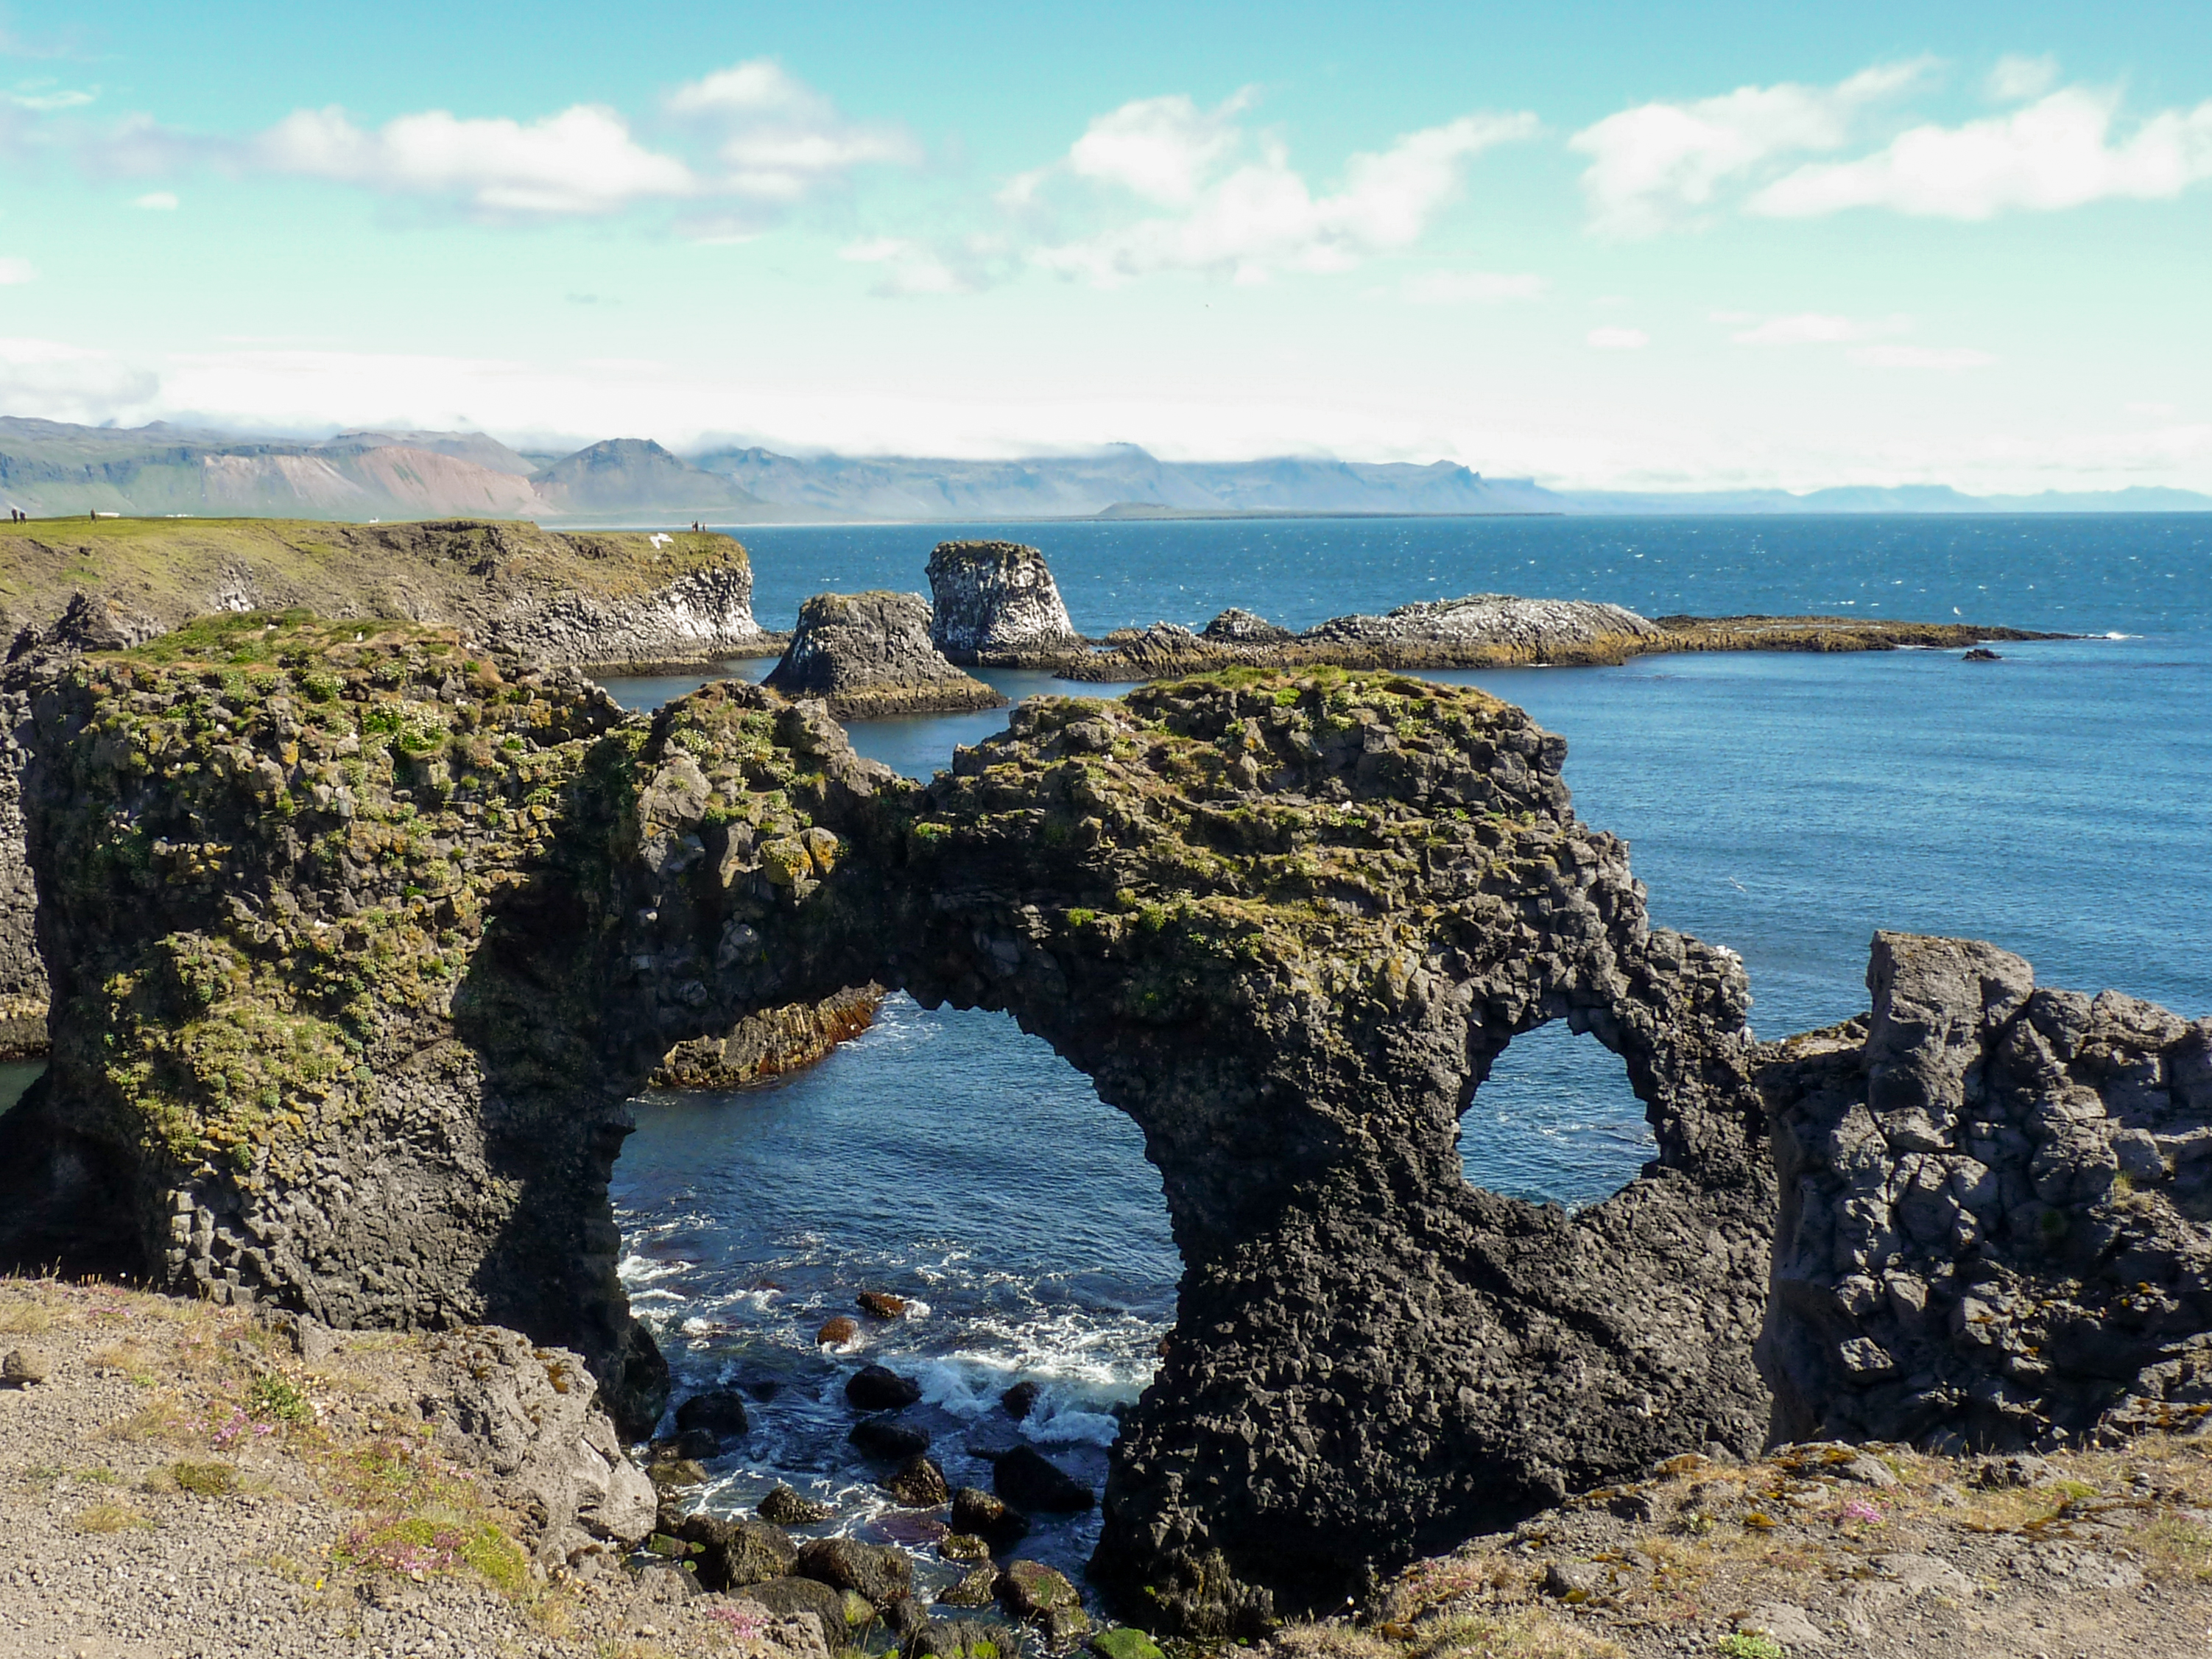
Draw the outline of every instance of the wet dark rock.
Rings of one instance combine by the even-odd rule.
[[[924,1604],[912,1594],[896,1595],[883,1610],[883,1623],[902,1644],[911,1642],[931,1622]]]
[[[994,1423],[986,1419],[969,1431],[963,1440],[963,1449],[981,1462],[994,1462],[1026,1443],[1019,1430],[1010,1423]]]
[[[905,1299],[886,1292],[876,1291],[861,1291],[854,1299],[863,1311],[878,1320],[893,1321],[902,1318],[907,1311],[908,1304]]]
[[[983,1539],[970,1534],[953,1532],[940,1539],[936,1546],[939,1555],[945,1560],[981,1565],[990,1559],[989,1547]]]
[[[1095,1506],[1097,1497],[1088,1486],[1058,1468],[1031,1448],[1020,1446],[997,1461],[994,1467],[994,1487],[999,1497],[1022,1510],[1066,1513],[1085,1510]]]
[[[760,1520],[729,1519],[699,1511],[681,1519],[673,1535],[696,1547],[691,1555],[702,1587],[710,1590],[725,1590],[790,1576],[799,1556],[798,1547],[781,1528]]]
[[[996,1598],[997,1569],[986,1563],[965,1573],[956,1583],[940,1591],[937,1597],[938,1604],[966,1608],[983,1607],[993,1605]]]
[[[918,1381],[896,1374],[881,1364],[869,1364],[848,1380],[845,1389],[846,1398],[856,1409],[873,1412],[901,1409],[921,1401],[921,1389]]]
[[[994,1550],[1000,1549],[1026,1535],[1031,1528],[1028,1518],[1008,1506],[1001,1498],[975,1487],[962,1487],[954,1493],[950,1519],[956,1533],[983,1539]]]
[[[713,1459],[720,1454],[720,1437],[712,1430],[701,1426],[683,1431],[675,1436],[656,1443],[653,1449],[656,1461],[671,1461],[699,1462]]]
[[[1783,1185],[1769,1311],[1758,1355],[1774,1389],[1777,1438],[1917,1443],[1982,1451],[2021,1452],[2144,1428],[2181,1428],[2212,1416],[2212,1019],[2194,1022],[2112,991],[2094,997],[2039,987],[2027,961],[1979,941],[1878,933],[1869,963],[1870,1014],[1775,1045],[1759,1082],[1775,1113],[1774,1157]]]
[[[1005,1627],[975,1620],[933,1620],[909,1640],[906,1648],[907,1659],[924,1659],[927,1655],[937,1659],[1013,1659]]]
[[[1006,1389],[1000,1397],[1001,1405],[1009,1416],[1018,1421],[1026,1419],[1037,1401],[1040,1392],[1039,1385],[1033,1381],[1024,1381]]]
[[[790,1577],[762,1581],[746,1587],[743,1594],[779,1618],[811,1613],[818,1619],[832,1654],[851,1644],[845,1594],[834,1587],[811,1577]]]
[[[647,1476],[658,1489],[679,1488],[705,1484],[709,1477],[708,1470],[696,1460],[672,1455],[672,1447],[667,1455],[656,1447],[654,1456],[647,1467]]]
[[[817,1330],[816,1340],[818,1345],[840,1346],[851,1341],[858,1335],[859,1328],[857,1322],[848,1316],[836,1316],[824,1322]]]
[[[2000,653],[1987,647],[1977,647],[1967,650],[1961,659],[1968,662],[1990,662],[2002,659]]]
[[[805,1498],[787,1485],[780,1484],[770,1490],[757,1504],[757,1512],[764,1520],[783,1527],[816,1524],[829,1519],[835,1512],[834,1505]]]
[[[887,1417],[872,1417],[860,1419],[848,1432],[848,1440],[866,1455],[884,1462],[899,1462],[927,1450],[933,1438],[927,1430]]]
[[[934,548],[927,568],[933,594],[931,634],[933,644],[952,662],[1024,666],[1082,647],[1043,556],[1036,548],[1001,541],[948,541]]]
[[[1019,1559],[1008,1562],[998,1574],[997,1592],[1001,1605],[1013,1616],[1033,1622],[1052,1613],[1080,1608],[1080,1596],[1073,1583],[1057,1570],[1033,1560]]]
[[[750,1423],[742,1395],[732,1389],[717,1389],[695,1395],[683,1402],[677,1409],[674,1423],[680,1435],[702,1429],[720,1437],[738,1437],[749,1433]]]
[[[952,665],[930,641],[931,609],[917,594],[872,591],[854,595],[819,594],[803,602],[792,641],[764,684],[790,697],[823,697],[834,717],[847,720],[933,712],[961,712],[1003,706],[1005,696]]]
[[[883,1483],[886,1490],[903,1505],[912,1508],[932,1508],[948,1502],[951,1493],[941,1468],[927,1455],[918,1453],[904,1461],[896,1473]]]
[[[879,1611],[887,1610],[896,1600],[911,1594],[911,1564],[904,1553],[896,1548],[868,1545],[847,1537],[811,1540],[798,1551],[798,1574],[858,1595]]]

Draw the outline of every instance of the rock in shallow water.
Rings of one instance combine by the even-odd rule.
[[[880,1611],[888,1609],[894,1601],[911,1594],[911,1565],[904,1552],[892,1547],[868,1545],[854,1539],[841,1537],[811,1540],[797,1552],[799,1574],[858,1595]]]
[[[1057,1467],[1030,1447],[1022,1445],[997,1460],[994,1467],[994,1487],[1000,1498],[1023,1510],[1066,1513],[1086,1510],[1095,1506],[1096,1498],[1091,1488]]]
[[[916,594],[872,591],[854,595],[820,594],[804,601],[791,644],[763,684],[789,696],[824,698],[833,716],[847,720],[933,712],[961,712],[1003,706],[1005,696],[952,665],[930,641],[930,607]]]
[[[760,1520],[727,1519],[701,1512],[684,1518],[675,1535],[700,1547],[695,1556],[700,1583],[710,1591],[742,1587],[791,1575],[799,1559],[799,1547],[780,1527]]]
[[[675,1425],[680,1433],[703,1429],[720,1437],[743,1436],[750,1431],[750,1424],[743,1397],[732,1389],[715,1389],[690,1397],[677,1408]]]
[[[757,1513],[764,1520],[784,1527],[815,1524],[828,1519],[836,1512],[833,1505],[803,1497],[788,1485],[779,1485],[771,1489],[757,1504]]]
[[[845,1388],[846,1398],[857,1409],[873,1412],[898,1410],[920,1401],[922,1391],[919,1381],[897,1375],[882,1364],[870,1364],[848,1379]]]
[[[897,1471],[883,1483],[886,1490],[902,1504],[911,1508],[930,1508],[947,1503],[951,1492],[941,1468],[927,1456],[918,1453],[903,1462]]]
[[[964,1534],[985,1540],[993,1549],[1002,1548],[1026,1535],[1031,1528],[1029,1520],[997,1497],[974,1487],[963,1487],[954,1494],[950,1518],[957,1535]]]
[[[885,1462],[898,1462],[927,1450],[933,1438],[927,1430],[884,1416],[863,1419],[848,1431],[848,1441],[868,1456]]]

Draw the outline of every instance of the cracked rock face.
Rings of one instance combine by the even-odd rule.
[[[0,1060],[41,1053],[46,1047],[49,985],[35,939],[36,890],[26,848],[20,792],[21,773],[28,758],[27,726],[32,699],[75,664],[86,649],[118,649],[137,645],[161,632],[159,623],[118,600],[91,599],[79,592],[61,617],[44,628],[27,627],[15,634],[0,674]]]
[[[933,592],[932,641],[950,660],[966,665],[1018,662],[1080,649],[1083,646],[1041,552],[1034,547],[1000,541],[942,542],[933,550],[927,570]]]
[[[1879,933],[1869,970],[1869,1016],[1778,1045],[1760,1081],[1771,1103],[1781,1196],[1770,1312],[1759,1356],[1776,1393],[1776,1437],[1917,1441],[1938,1448],[2014,1450],[2131,1426],[2187,1425],[2212,1410],[2212,1018],[2191,1022],[2112,991],[2094,997],[2039,987],[2026,961],[1979,941]]]
[[[1000,693],[952,665],[931,641],[931,607],[917,594],[876,591],[853,595],[820,594],[804,601],[793,641],[764,683],[789,696],[823,698],[834,716],[847,719],[928,712],[957,712],[1002,706],[1006,700]]]
[[[1242,673],[1150,687],[1119,702],[1038,698],[927,787],[858,757],[821,704],[725,681],[647,716],[623,717],[595,691],[418,629],[377,637],[247,618],[85,665],[42,699],[28,805],[61,1018],[44,1096],[0,1121],[0,1231],[50,1225],[64,1185],[163,1280],[356,1324],[504,1323],[582,1352],[626,1433],[659,1416],[666,1374],[622,1300],[606,1185],[631,1095],[673,1044],[872,981],[936,1005],[1001,1009],[1048,1041],[1142,1127],[1187,1270],[1161,1367],[1115,1448],[1095,1575],[1157,1623],[1203,1636],[1250,1631],[1272,1614],[1328,1605],[1425,1547],[1711,1441],[1755,1449],[1771,1407],[1749,1354],[1762,1311],[1773,1187],[1736,958],[1650,924],[1622,844],[1576,820],[1559,771],[1565,744],[1483,693],[1381,675]],[[1620,1054],[1654,1127],[1659,1157],[1617,1196],[1572,1216],[1468,1188],[1456,1154],[1457,1115],[1513,1037],[1559,1018]]]

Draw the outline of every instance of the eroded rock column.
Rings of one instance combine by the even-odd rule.
[[[2112,991],[2092,996],[2039,987],[2027,961],[1978,940],[1876,934],[1868,975],[1870,1015],[1781,1045],[1760,1079],[1774,1109],[1774,1151],[1782,1188],[1770,1314],[1759,1358],[1775,1390],[1775,1437],[1917,1441],[1944,1449],[2020,1449],[2133,1426],[2189,1425],[2212,1412],[2212,1019],[2188,1020]]]

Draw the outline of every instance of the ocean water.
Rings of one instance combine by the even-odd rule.
[[[1649,657],[1618,668],[1440,673],[1518,702],[1570,742],[1566,775],[1583,818],[1627,838],[1656,921],[1739,950],[1752,977],[1754,1029],[1770,1036],[1835,1021],[1863,1008],[1867,942],[1876,927],[1973,934],[2028,956],[2046,983],[2130,991],[2198,1016],[2212,999],[2212,520],[2148,518],[1744,520],[1339,520],[747,529],[762,621],[786,627],[807,593],[885,586],[925,591],[927,550],[948,535],[1005,536],[1043,548],[1079,629],[1170,619],[1196,626],[1232,603],[1296,627],[1340,612],[1482,591],[1612,599],[1650,614],[1824,613],[2006,623],[2089,637],[2001,647],[2002,662],[1966,665],[1956,652]],[[843,1376],[871,1358],[917,1376],[948,1475],[983,1483],[988,1467],[966,1449],[1012,1431],[994,1401],[1018,1377],[1043,1384],[1041,1447],[1086,1479],[1100,1476],[1115,1405],[1142,1389],[1178,1274],[1156,1176],[1133,1129],[1046,1047],[997,1015],[927,1012],[894,997],[877,1029],[805,1075],[743,1094],[647,1097],[614,1179],[634,1295],[662,1335],[684,1391],[718,1381],[780,1385],[747,1439],[714,1465],[716,1504],[745,1504],[778,1478],[838,1499],[841,1526],[884,1538],[927,1533],[930,1518],[890,1510],[844,1439]],[[1650,1136],[1618,1060],[1556,1025],[1516,1042],[1462,1119],[1462,1156],[1470,1181],[1514,1195],[1579,1206],[1616,1190],[1650,1154]],[[859,724],[857,747],[918,778],[1004,721],[993,714]],[[815,1328],[872,1287],[914,1299],[908,1319],[866,1328],[851,1353],[817,1349]],[[1048,1527],[1028,1551],[1075,1571],[1095,1538],[1095,1519]],[[1010,696],[1111,691],[994,672]],[[647,707],[692,682],[616,684],[624,701]]]

